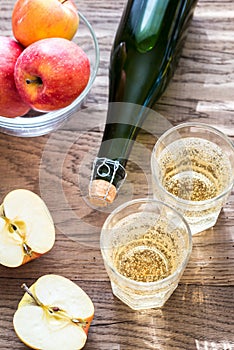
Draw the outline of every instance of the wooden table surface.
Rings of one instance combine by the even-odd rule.
[[[98,148],[103,129],[108,95],[108,68],[111,45],[125,2],[110,0],[78,0],[79,10],[88,18],[94,29],[98,38],[100,49],[100,67],[93,87],[86,102],[86,109],[76,115],[57,131],[48,135],[32,138],[19,138],[0,133],[0,193],[1,199],[10,191],[17,188],[29,189],[41,195],[48,205],[56,225],[56,241],[52,250],[41,258],[15,269],[0,266],[0,349],[26,349],[14,333],[12,322],[13,315],[23,294],[20,286],[24,282],[30,285],[43,274],[52,273],[63,275],[80,285],[91,297],[95,306],[95,317],[91,326],[85,350],[147,350],[151,349],[164,350],[174,349],[196,350],[234,350],[234,213],[234,198],[232,194],[220,215],[216,226],[193,237],[193,252],[185,272],[177,289],[163,308],[139,312],[133,311],[112,295],[110,284],[104,268],[98,242],[101,227],[106,217],[113,207],[103,210],[92,208],[86,199],[91,160]],[[233,139],[234,98],[234,5],[233,0],[199,0],[180,61],[173,79],[165,93],[155,107],[172,126],[187,121],[197,121],[210,124],[223,131]],[[115,205],[126,199],[143,197],[151,194],[149,163],[149,156],[156,139],[157,124],[154,131],[142,132],[139,136],[140,144],[147,156],[142,157],[134,151],[128,166],[128,178]],[[3,35],[10,35],[9,28],[6,24],[10,19],[14,0],[2,0],[0,6],[0,26]]]

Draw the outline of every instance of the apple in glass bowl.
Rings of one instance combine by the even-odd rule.
[[[15,85],[14,72],[16,62],[18,58],[24,49],[17,41],[10,37],[0,36],[0,84],[1,88],[0,97],[0,111],[4,117],[13,118],[19,115],[23,115],[27,113],[30,109],[28,104],[22,100],[17,89]]]
[[[59,37],[71,40],[74,36],[78,28],[79,22],[79,18],[75,3],[71,0],[17,0],[15,3],[12,14],[12,28],[14,36],[24,47],[26,47],[34,42],[44,38],[55,37]]]
[[[77,31],[71,42],[75,43],[82,49],[89,59],[90,67],[90,74],[88,82],[86,86],[79,96],[68,105],[65,107],[46,112],[42,111],[37,111],[31,108],[26,114],[12,118],[7,118],[0,115],[0,132],[15,136],[24,137],[30,137],[39,136],[50,133],[58,128],[69,118],[82,107],[95,80],[97,74],[99,63],[99,45],[94,30],[84,15],[78,11],[79,19],[79,26]],[[2,31],[2,35],[10,35],[11,31],[11,24],[10,22],[8,31]],[[66,77],[62,76],[61,79],[64,79],[64,85],[68,83]]]
[[[66,107],[70,104],[80,95],[87,85],[90,77],[90,65],[88,57],[82,49],[74,42],[63,38],[54,37],[39,40],[31,44],[21,53],[16,62],[14,72],[15,83],[18,91],[22,99],[34,110],[45,112],[51,111]]]

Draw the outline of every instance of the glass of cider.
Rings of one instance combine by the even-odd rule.
[[[192,246],[192,237],[190,229],[188,225],[184,219],[176,210],[165,204],[152,198],[142,198],[133,200],[125,203],[114,210],[107,218],[102,228],[100,242],[102,255],[104,260],[105,267],[110,279],[113,294],[130,307],[135,310],[154,308],[162,307],[176,288],[190,257]]]
[[[157,141],[152,153],[151,162],[153,189],[154,197],[167,203],[173,207],[183,215],[190,227],[192,234],[198,233],[214,226],[215,225],[221,210],[232,190],[234,179],[234,148],[232,143],[227,136],[217,129],[202,123],[183,123],[166,131]]]

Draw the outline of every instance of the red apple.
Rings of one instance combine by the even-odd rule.
[[[16,61],[19,56],[23,51],[23,47],[13,39],[9,37],[0,36],[0,88],[0,115],[6,117],[14,117],[23,115],[27,113],[30,109],[29,105],[23,102],[19,94],[15,85],[14,76],[14,70]]]
[[[66,39],[60,38],[48,38],[37,41],[25,49],[18,59],[15,68],[15,82],[22,99],[34,109],[40,111],[46,112],[56,110],[67,106],[77,98],[85,88],[89,80],[90,72],[90,63],[88,58],[84,51],[75,43]]]
[[[14,36],[22,45],[27,46],[38,40],[51,37],[62,37],[71,40],[76,33],[79,23],[79,18],[75,4],[72,0],[17,0],[13,9],[12,16],[12,27]]]

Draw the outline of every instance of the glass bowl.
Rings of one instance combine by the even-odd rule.
[[[26,114],[24,116],[12,118],[8,118],[0,116],[0,132],[10,135],[21,137],[32,137],[47,134],[55,130],[61,125],[75,112],[81,108],[93,84],[97,74],[99,63],[99,48],[97,39],[94,30],[84,15],[79,12],[80,22],[78,30],[73,40],[75,42],[82,48],[89,58],[91,67],[91,72],[89,81],[86,87],[83,91],[71,104],[64,108],[49,112],[43,113],[31,110]],[[9,36],[9,32],[7,30],[3,35]]]

